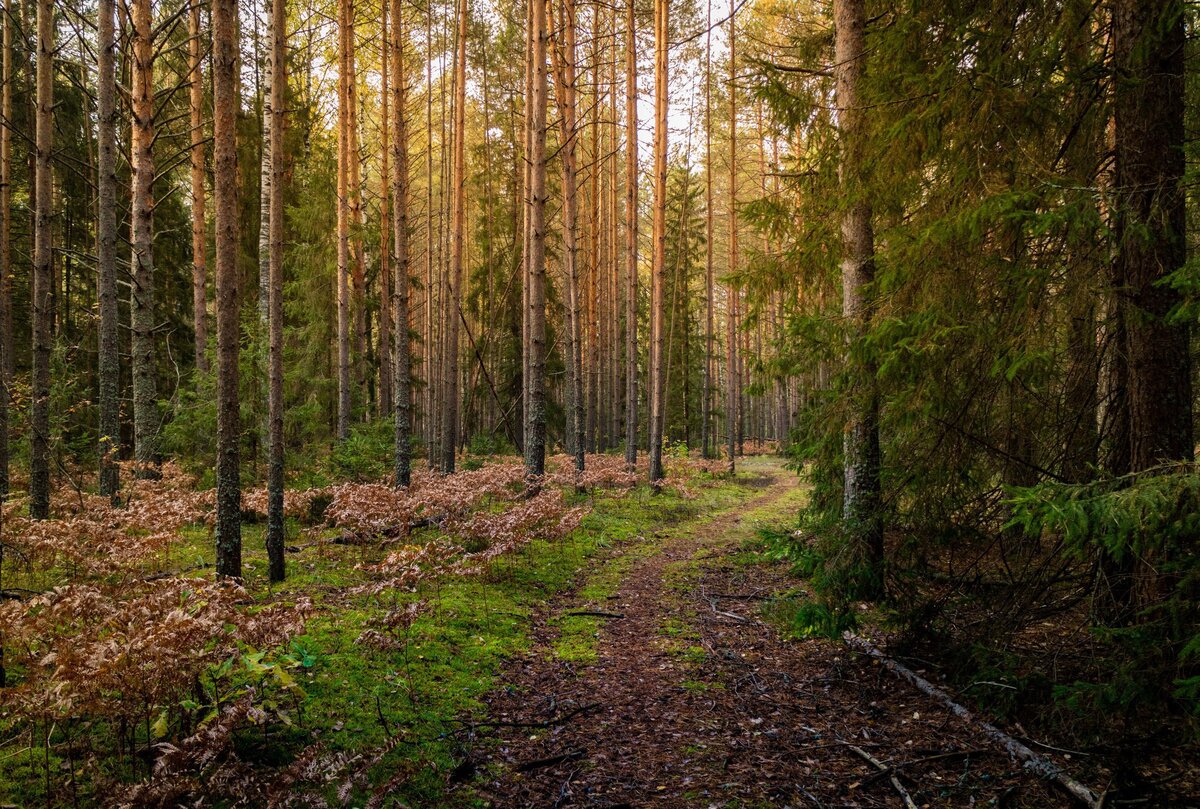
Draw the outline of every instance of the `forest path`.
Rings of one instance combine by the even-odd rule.
[[[736,509],[668,526],[608,559],[579,591],[550,603],[546,618],[537,622],[533,649],[509,663],[488,705],[495,738],[476,751],[479,774],[472,785],[478,798],[494,807],[592,807],[903,806],[888,773],[880,773],[853,748],[896,767],[913,795],[937,805],[1012,805],[1022,783],[1021,797],[1043,806],[1060,804],[937,705],[833,641],[784,639],[762,612],[802,593],[802,584],[784,564],[772,563],[745,548],[760,523],[781,523],[804,502],[796,478],[776,461],[751,459],[743,466],[765,490]],[[977,764],[991,764],[994,773],[978,772]]]

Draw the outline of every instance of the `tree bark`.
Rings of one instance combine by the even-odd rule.
[[[271,174],[269,217],[270,240],[268,313],[269,321],[269,374],[268,418],[269,424],[268,476],[268,518],[266,540],[270,581],[279,582],[285,578],[284,532],[283,331],[283,257],[285,155],[283,149],[285,91],[287,87],[285,0],[271,0],[270,100],[271,122],[270,134]]]
[[[458,29],[454,70],[455,82],[454,117],[452,138],[452,179],[451,246],[445,309],[446,319],[444,331],[441,469],[443,474],[454,473],[458,438],[459,374],[459,323],[461,307],[461,287],[463,275],[463,253],[466,236],[465,205],[465,118],[466,44],[468,25],[468,5],[466,0],[460,0],[458,7]]]
[[[842,142],[842,162],[838,170],[847,207],[842,219],[843,255],[842,261],[843,313],[849,331],[848,340],[859,339],[869,327],[873,312],[869,289],[875,275],[872,213],[865,182],[867,169],[864,158],[864,114],[860,96],[866,56],[864,44],[865,0],[834,0],[836,105]],[[844,434],[844,514],[862,569],[864,595],[880,593],[882,588],[883,534],[880,481],[879,406],[874,384],[875,370],[869,359],[854,371],[857,386]]]
[[[114,50],[114,0],[100,0],[98,9],[97,48],[97,122],[98,131],[97,180],[98,198],[97,221],[97,243],[99,327],[98,342],[99,430],[99,490],[101,495],[116,499],[119,489],[119,468],[116,462],[120,444],[120,366],[119,321],[116,257],[117,247],[116,196],[115,88],[116,84]],[[193,5],[193,12],[198,22],[198,6]],[[9,116],[7,101],[5,119]]]
[[[726,384],[727,470],[731,476],[736,472],[736,442],[740,424],[740,378],[737,345],[737,288],[731,280],[726,286]],[[730,30],[729,79],[730,107],[730,134],[729,241],[729,274],[736,273],[738,264],[737,193],[737,98],[735,76],[736,52],[736,29],[735,8],[731,0],[729,22]]]
[[[240,106],[236,91],[238,10],[236,0],[213,0],[212,4],[215,202],[216,225],[217,391],[217,459],[216,572],[219,577],[241,578],[241,525],[239,388],[239,271],[237,265],[239,223],[237,215],[238,176],[235,112]]]
[[[50,494],[50,364],[52,348],[50,296],[52,285],[51,198],[51,158],[53,146],[53,104],[54,6],[52,0],[37,0],[37,17],[36,101],[34,231],[32,354],[32,373],[30,491],[30,517],[43,520],[49,516]]]
[[[394,350],[396,391],[395,396],[395,485],[408,486],[411,480],[411,454],[412,414],[410,330],[410,266],[408,226],[409,192],[406,109],[407,99],[407,80],[404,49],[405,41],[401,0],[390,0],[392,13],[391,80],[393,128],[392,195],[395,207],[395,214],[392,221],[395,256],[393,299],[395,313]]]
[[[8,496],[10,483],[9,411],[11,398],[13,341],[12,336],[12,245],[11,241],[12,131],[12,39],[13,15],[12,0],[7,0],[4,19],[0,111],[4,121],[0,125],[0,502]],[[111,21],[109,25],[111,39]]]
[[[1115,258],[1125,316],[1130,432],[1130,466],[1137,473],[1167,461],[1191,460],[1193,456],[1189,340],[1187,321],[1172,322],[1170,316],[1183,297],[1164,280],[1182,266],[1186,258],[1184,196],[1180,185],[1184,170],[1184,35],[1183,3],[1178,0],[1115,0],[1113,10],[1115,83],[1114,101],[1116,145],[1117,249]]]
[[[189,12],[189,35],[188,54],[189,76],[189,106],[191,137],[190,156],[190,176],[192,227],[192,288],[193,292],[194,358],[196,368],[204,372],[209,370],[207,351],[208,334],[207,311],[207,292],[205,157],[206,150],[203,128],[203,78],[201,37],[201,0],[191,0]]]
[[[665,293],[666,271],[666,204],[668,85],[668,0],[654,0],[655,68],[654,194],[653,211],[653,254],[652,263],[650,373],[650,415],[649,476],[651,484],[657,486],[664,477],[662,456],[665,419],[665,377],[663,359],[665,341],[664,322],[666,306]]]
[[[637,347],[638,245],[639,214],[638,207],[638,100],[635,1],[628,0],[626,8],[626,48],[625,52],[626,110],[626,174],[625,181],[626,211],[626,343],[625,347],[626,377],[625,459],[631,469],[636,465],[637,455],[638,420]]]
[[[392,272],[391,181],[391,100],[389,63],[390,59],[389,2],[381,2],[381,104],[380,229],[379,306],[378,347],[379,413],[383,417],[393,413],[393,393],[392,334],[394,309],[389,300],[393,293]]]
[[[351,411],[350,292],[350,236],[349,232],[350,212],[348,178],[350,154],[348,108],[348,87],[353,78],[349,73],[348,48],[348,0],[338,0],[338,30],[339,76],[338,91],[337,244],[337,333],[338,355],[338,395],[337,436],[339,441],[348,440]]]
[[[153,476],[158,459],[157,444],[159,417],[157,410],[154,332],[155,326],[155,274],[153,256],[153,184],[155,173],[154,148],[155,132],[153,116],[154,98],[153,75],[154,44],[152,40],[153,20],[150,0],[132,0],[130,8],[133,28],[132,50],[131,147],[132,188],[130,237],[132,246],[131,297],[130,301],[132,381],[134,429],[134,452],[138,477]]]
[[[711,40],[712,16],[710,3],[707,15],[708,26],[705,49],[705,197],[706,220],[705,227],[706,238],[705,249],[705,323],[704,356],[702,375],[701,428],[701,451],[703,458],[713,457],[711,421],[714,326],[714,255],[713,234],[714,230],[712,136],[712,113]]]
[[[545,387],[546,353],[545,290],[546,286],[545,257],[546,228],[545,224],[546,188],[547,74],[546,66],[547,46],[547,0],[532,0],[531,54],[532,58],[533,91],[531,99],[532,133],[531,152],[529,290],[526,317],[528,325],[526,349],[530,376],[528,383],[527,422],[528,428],[524,444],[524,453],[528,491],[537,491],[544,471],[546,434],[546,394]]]
[[[576,157],[577,133],[576,66],[576,6],[574,0],[562,0],[562,20],[558,21],[562,32],[561,52],[557,45],[552,51],[556,74],[560,127],[562,144],[560,148],[563,180],[563,259],[565,282],[565,314],[567,337],[567,444],[574,457],[576,473],[583,473],[585,466],[583,376],[580,325],[578,262],[578,182]]]

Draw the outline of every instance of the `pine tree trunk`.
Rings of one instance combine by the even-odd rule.
[[[458,11],[458,29],[454,72],[455,84],[452,154],[451,247],[445,310],[446,318],[444,332],[441,470],[443,474],[454,473],[458,440],[459,390],[458,380],[459,366],[459,326],[463,272],[463,253],[466,236],[465,205],[466,182],[465,169],[465,117],[466,45],[468,25],[468,5],[465,0],[460,0]]]
[[[33,306],[32,338],[30,499],[29,514],[35,520],[49,517],[50,493],[50,364],[52,349],[50,296],[52,284],[51,201],[51,157],[53,146],[53,104],[54,7],[52,0],[37,0],[37,24],[35,174],[34,216],[35,220],[32,290]]]
[[[637,357],[638,241],[639,212],[638,207],[638,114],[637,57],[635,5],[634,0],[628,0],[626,8],[626,47],[625,51],[626,85],[626,175],[625,179],[626,253],[626,343],[625,347],[626,379],[625,459],[631,470],[637,463],[638,410]]]
[[[337,437],[340,442],[349,438],[352,399],[350,374],[351,366],[350,337],[350,235],[349,231],[350,211],[348,180],[350,154],[348,108],[348,86],[354,80],[349,71],[348,48],[348,0],[338,0],[338,32],[339,74],[338,91],[337,244],[337,333],[338,355],[338,396]]]
[[[851,332],[849,340],[859,339],[868,329],[874,308],[867,292],[875,273],[872,214],[865,183],[867,167],[863,158],[864,116],[860,94],[866,56],[864,41],[865,15],[864,0],[834,0],[836,106],[842,142],[841,184],[847,208],[842,219],[843,255],[842,261],[843,315]],[[879,404],[874,385],[875,369],[868,360],[853,372],[858,383],[844,435],[844,516],[861,567],[864,597],[882,592],[883,536],[880,483]]]
[[[576,155],[577,134],[576,75],[576,8],[574,0],[562,0],[562,18],[559,22],[562,33],[561,53],[557,46],[552,51],[556,74],[557,97],[562,145],[560,149],[563,180],[563,267],[565,279],[565,314],[567,337],[567,373],[568,379],[566,424],[568,449],[573,453],[576,472],[583,473],[585,466],[583,370],[581,345],[578,264],[578,191]]]
[[[156,398],[156,372],[154,339],[155,317],[155,275],[153,257],[153,182],[155,173],[153,108],[154,104],[153,71],[154,45],[152,38],[153,20],[150,0],[132,0],[130,8],[133,28],[132,52],[131,149],[132,192],[130,236],[132,247],[131,296],[130,303],[134,436],[134,451],[138,476],[154,476],[157,462],[157,437],[159,421]]]
[[[532,119],[530,207],[529,293],[526,314],[528,325],[526,347],[530,377],[528,383],[527,422],[529,426],[525,439],[524,453],[528,491],[532,493],[538,489],[544,470],[546,435],[546,399],[545,382],[546,360],[546,321],[545,317],[546,275],[545,265],[546,247],[545,209],[547,199],[546,186],[547,75],[546,64],[548,32],[547,27],[547,0],[532,0],[531,54],[532,58],[533,91],[530,101],[530,115]]]
[[[393,391],[392,336],[394,307],[388,302],[393,293],[392,270],[391,184],[392,180],[390,166],[391,154],[390,77],[389,73],[390,43],[388,2],[381,2],[381,103],[380,230],[379,305],[378,346],[379,413],[382,418],[393,413]]]
[[[205,174],[205,141],[203,129],[203,80],[201,30],[201,0],[191,0],[189,12],[189,43],[188,47],[189,83],[189,107],[191,136],[190,157],[190,174],[192,229],[192,274],[194,341],[194,359],[196,368],[207,373],[209,369],[207,351],[208,333],[207,310],[206,207]]]
[[[666,194],[668,95],[668,0],[654,0],[655,18],[655,100],[653,240],[651,308],[650,383],[650,412],[649,479],[656,487],[664,477],[662,456],[665,421],[665,378],[663,358],[665,342],[664,320],[666,312],[665,288],[666,278]]]
[[[706,458],[713,457],[714,451],[711,426],[714,326],[714,254],[713,235],[714,231],[713,188],[712,131],[711,20],[711,5],[707,14],[708,27],[705,50],[705,200],[706,217],[705,228],[705,331],[701,402],[701,455]]]
[[[214,193],[216,224],[216,247],[215,258],[217,326],[217,459],[216,572],[219,577],[241,578],[241,525],[239,388],[239,272],[237,264],[239,226],[237,212],[238,178],[235,111],[241,106],[236,92],[238,11],[236,0],[212,0],[214,132]]]
[[[1186,258],[1184,195],[1180,186],[1184,169],[1184,14],[1181,0],[1117,0],[1113,7],[1115,83],[1114,88],[1116,155],[1117,274],[1123,289],[1128,367],[1131,472],[1140,472],[1167,461],[1190,460],[1193,456],[1189,343],[1189,330],[1185,321],[1173,322],[1170,314],[1181,301],[1180,292],[1162,281],[1182,266]]]
[[[727,471],[732,476],[736,470],[736,443],[740,425],[740,378],[737,345],[737,290],[732,282],[726,285],[726,378],[725,405],[727,465]],[[735,6],[731,0],[729,23],[730,28],[729,81],[730,106],[729,207],[729,273],[735,273],[738,268],[737,187],[737,104],[736,81],[736,31]]]
[[[394,344],[395,378],[395,485],[407,487],[411,480],[411,457],[412,415],[410,329],[410,268],[408,226],[409,189],[406,106],[407,102],[407,81],[405,61],[405,36],[401,0],[390,0],[392,16],[391,67],[392,117],[393,139],[392,192],[395,208],[392,224],[395,259],[393,286],[393,302],[395,314]]]
[[[120,445],[120,366],[119,321],[116,257],[117,253],[115,105],[115,63],[114,0],[100,0],[98,8],[97,49],[98,206],[97,215],[97,243],[99,328],[98,332],[99,452],[100,459],[99,488],[101,495],[115,500],[119,490],[119,468],[116,463]],[[198,20],[198,6],[193,10]]]
[[[11,241],[12,131],[12,39],[13,17],[12,0],[7,0],[3,24],[3,43],[0,110],[3,120],[0,124],[0,502],[7,498],[10,485],[9,413],[11,400],[13,343],[12,336],[12,245]]]
[[[268,312],[269,320],[269,374],[268,416],[269,426],[268,474],[268,520],[266,538],[270,581],[281,582],[285,577],[284,533],[283,328],[283,241],[284,222],[283,189],[285,173],[285,157],[283,149],[285,91],[287,87],[285,0],[271,0],[270,100],[271,122],[270,134],[271,174],[269,214],[269,235],[270,239]]]
[[[1140,473],[1167,462],[1191,461],[1194,455],[1189,327],[1186,320],[1172,316],[1184,296],[1168,279],[1182,267],[1187,259],[1185,198],[1183,192],[1185,128],[1184,60],[1185,48],[1184,4],[1179,0],[1116,0],[1112,5],[1114,78],[1116,251],[1114,266],[1125,336],[1130,472]],[[1161,553],[1151,548],[1141,553],[1133,573],[1133,605],[1144,608],[1161,598],[1164,578]]]

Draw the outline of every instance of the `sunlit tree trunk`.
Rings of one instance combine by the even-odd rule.
[[[526,313],[528,340],[524,349],[528,354],[529,379],[527,385],[526,421],[527,425],[524,448],[527,483],[530,491],[536,490],[544,471],[546,432],[546,401],[545,378],[546,355],[545,288],[546,227],[545,223],[546,183],[547,78],[546,71],[547,41],[547,0],[532,0],[531,46],[533,86],[529,113],[532,120],[530,162],[531,167],[530,212],[529,290]]]
[[[337,297],[338,392],[337,437],[342,442],[349,438],[352,396],[351,385],[350,308],[350,242],[349,161],[351,160],[348,107],[349,85],[354,81],[349,69],[348,40],[350,34],[348,18],[348,0],[338,0],[338,57],[339,70],[338,89],[337,241]]]
[[[733,475],[735,471],[736,443],[740,425],[740,378],[737,345],[737,288],[731,281],[726,287],[726,377],[725,406],[727,464],[728,474]],[[729,197],[729,273],[735,273],[738,267],[737,186],[737,106],[736,79],[736,24],[734,4],[731,0],[729,23],[730,28],[729,81],[730,110]]]
[[[454,472],[458,438],[459,321],[462,296],[461,287],[463,276],[463,255],[466,236],[465,199],[466,188],[465,153],[466,55],[469,7],[466,0],[460,0],[457,15],[458,30],[454,72],[455,78],[455,96],[452,153],[452,181],[451,247],[448,286],[446,290],[446,320],[444,332],[441,471],[445,474]]]
[[[654,0],[655,70],[655,94],[653,240],[651,311],[651,336],[649,369],[650,385],[650,411],[649,480],[657,486],[664,476],[662,457],[665,420],[665,371],[663,359],[665,341],[664,320],[666,312],[665,286],[666,278],[666,185],[667,163],[668,75],[668,0]]]
[[[34,248],[32,288],[33,310],[32,339],[30,499],[29,512],[35,520],[49,517],[50,491],[50,363],[52,350],[50,293],[52,288],[51,197],[51,158],[53,146],[53,105],[54,6],[52,0],[37,0],[36,123],[35,145]]]
[[[411,454],[412,416],[410,326],[410,266],[408,226],[409,194],[407,127],[406,109],[407,101],[407,78],[405,60],[405,33],[401,0],[390,0],[392,16],[391,71],[393,154],[391,184],[395,210],[392,222],[395,263],[392,295],[395,315],[394,343],[395,411],[394,419],[395,445],[395,485],[409,486],[411,478]]]
[[[701,409],[701,443],[702,455],[706,458],[713,456],[711,425],[714,327],[714,253],[713,236],[714,230],[712,136],[712,108],[711,42],[712,14],[710,5],[707,12],[708,30],[706,34],[705,57],[705,206],[706,213],[705,232],[705,322],[704,355],[702,372]]]
[[[239,106],[235,78],[238,67],[236,36],[238,13],[236,0],[212,0],[214,132],[214,193],[216,224],[217,395],[217,462],[216,571],[218,576],[241,578],[241,499],[239,458],[240,419],[239,414],[239,271],[237,265],[239,223],[237,213],[238,182],[235,113]]]
[[[189,11],[189,35],[188,54],[189,76],[189,112],[191,139],[190,154],[190,179],[192,226],[192,274],[194,341],[194,358],[196,368],[206,372],[209,368],[207,353],[208,331],[207,312],[206,205],[205,176],[205,141],[203,127],[203,82],[201,28],[201,0],[191,0]]]
[[[843,310],[852,341],[859,338],[868,329],[873,308],[869,290],[875,274],[872,212],[865,184],[867,168],[863,157],[864,113],[860,96],[866,56],[864,44],[865,13],[864,0],[834,0],[836,105],[842,142],[842,161],[839,169],[846,209],[842,219],[842,254]],[[857,384],[844,435],[844,517],[862,567],[864,594],[878,594],[882,587],[883,541],[880,480],[879,407],[872,364],[866,362],[854,371]]]
[[[557,45],[552,51],[556,74],[557,98],[562,146],[560,150],[563,180],[563,265],[565,280],[565,314],[567,337],[567,370],[568,378],[566,427],[568,449],[573,453],[576,472],[583,472],[585,463],[584,424],[584,401],[580,322],[578,262],[578,193],[576,152],[577,140],[576,71],[576,8],[574,0],[561,0],[562,19],[557,21],[561,31],[561,51]]]
[[[391,100],[389,67],[390,55],[389,13],[388,2],[381,2],[381,107],[380,226],[379,306],[378,347],[379,413],[382,418],[393,413],[393,385],[392,338],[394,307],[388,302],[393,293],[392,270],[391,185]]]
[[[637,342],[638,250],[638,139],[637,135],[638,117],[637,107],[638,97],[635,5],[634,0],[628,0],[626,8],[625,78],[626,84],[626,165],[625,188],[626,244],[626,338],[625,348],[626,378],[625,459],[631,468],[636,464],[638,427]]]
[[[130,236],[132,245],[130,313],[134,432],[134,450],[138,476],[152,475],[157,459],[156,441],[159,421],[156,398],[155,335],[155,275],[153,257],[153,182],[155,173],[154,150],[155,133],[153,116],[154,112],[152,13],[150,0],[132,0],[131,5],[133,36],[131,155],[132,187]]]
[[[283,331],[283,247],[285,155],[283,149],[285,91],[287,87],[285,0],[272,0],[270,91],[271,107],[270,152],[271,156],[269,290],[269,384],[268,519],[266,541],[270,581],[281,582],[285,576],[284,537]]]
[[[119,469],[116,463],[120,444],[120,403],[119,398],[120,370],[119,322],[116,257],[117,253],[115,105],[115,63],[114,0],[100,0],[98,8],[97,44],[97,117],[98,139],[97,172],[98,207],[97,212],[97,291],[99,314],[98,345],[99,430],[99,454],[100,458],[99,489],[101,495],[116,498],[119,488]],[[6,95],[4,118],[8,121],[11,105]],[[193,13],[198,21],[198,8],[193,7]],[[7,153],[1,158],[7,167]]]

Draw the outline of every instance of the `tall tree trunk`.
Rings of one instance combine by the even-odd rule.
[[[189,12],[189,44],[188,48],[189,82],[189,106],[191,135],[190,158],[190,179],[192,218],[192,276],[195,367],[206,373],[209,369],[207,350],[208,334],[207,311],[207,291],[205,157],[206,148],[203,127],[203,80],[201,30],[201,0],[191,0]]]
[[[625,459],[631,469],[637,464],[638,412],[637,356],[638,238],[639,213],[638,208],[638,100],[635,1],[628,0],[626,8],[626,47],[625,51],[626,85],[626,175],[625,179],[626,253],[626,343],[625,347],[626,379]]]
[[[1193,456],[1189,343],[1189,330],[1185,321],[1171,322],[1170,314],[1181,301],[1180,292],[1162,281],[1182,266],[1186,257],[1184,197],[1180,185],[1184,168],[1184,12],[1181,0],[1115,0],[1114,5],[1114,98],[1116,153],[1117,274],[1123,287],[1128,364],[1131,472],[1140,472],[1166,461],[1190,460]]]
[[[269,366],[270,293],[271,209],[273,170],[272,151],[273,55],[273,12],[274,0],[262,0],[267,10],[267,35],[268,49],[265,59],[261,59],[260,106],[259,218],[257,316],[255,367],[261,375]],[[264,419],[260,425],[259,445],[265,449],[269,443],[269,415],[264,414]],[[256,11],[254,28],[256,44],[255,55],[259,55],[258,16]],[[262,387],[257,389],[261,392],[265,387],[269,399],[269,371]],[[255,410],[260,412],[261,403],[260,393],[255,396]]]
[[[654,0],[655,68],[655,104],[652,290],[651,294],[650,397],[649,479],[656,487],[664,476],[662,457],[665,420],[665,371],[663,359],[665,341],[664,320],[666,309],[665,291],[666,275],[666,208],[668,85],[668,0]]]
[[[271,174],[269,216],[270,243],[268,312],[269,320],[269,374],[268,416],[269,426],[268,474],[268,519],[266,539],[270,581],[281,582],[285,575],[284,544],[284,443],[283,420],[283,248],[285,155],[283,149],[285,91],[287,86],[286,43],[286,0],[271,0],[270,107],[271,121],[270,134]]]
[[[354,78],[349,72],[348,47],[348,0],[338,0],[338,33],[339,73],[338,96],[337,239],[337,334],[338,356],[338,400],[337,433],[340,442],[349,438],[352,396],[351,392],[350,309],[350,235],[349,231],[350,209],[348,181],[350,153],[348,109],[348,87]]]
[[[710,5],[707,13],[708,29],[706,34],[705,57],[705,206],[706,213],[705,232],[705,332],[701,400],[701,449],[703,458],[711,458],[714,454],[711,426],[714,327],[714,255],[713,234],[714,230],[712,136],[712,108],[711,42],[712,14]]]
[[[12,336],[12,283],[11,202],[12,170],[11,160],[12,146],[12,29],[14,24],[12,0],[5,3],[3,27],[3,43],[0,110],[3,120],[0,124],[0,502],[8,496],[10,484],[9,412],[11,398],[13,341]]]
[[[395,257],[393,300],[395,314],[394,351],[396,389],[395,394],[395,485],[409,486],[411,478],[411,454],[412,416],[410,330],[410,270],[408,224],[409,192],[406,105],[407,101],[407,79],[405,61],[405,35],[401,0],[390,0],[392,16],[391,67],[391,80],[393,128],[392,194],[396,212],[392,220]]]
[[[120,395],[119,320],[116,257],[117,245],[116,201],[115,84],[114,0],[100,0],[98,9],[97,58],[98,194],[97,227],[98,298],[99,312],[98,352],[100,495],[115,499],[119,490],[119,468],[116,462],[120,444]],[[6,100],[5,120],[10,106]],[[198,20],[198,7],[194,6],[194,13]]]
[[[132,243],[130,313],[134,432],[134,450],[138,476],[154,476],[157,459],[157,436],[159,421],[156,398],[156,371],[154,338],[155,318],[155,286],[153,254],[153,183],[155,174],[153,109],[154,103],[153,72],[154,46],[152,39],[153,20],[150,0],[131,0],[131,12],[133,31],[132,51],[131,158],[132,186],[130,238]]]
[[[869,291],[875,274],[872,213],[865,182],[868,169],[864,159],[864,113],[860,95],[866,57],[864,45],[865,0],[834,0],[836,105],[842,142],[841,184],[847,207],[842,219],[843,255],[842,261],[843,311],[852,341],[861,338],[868,328],[874,310]],[[844,515],[861,569],[864,596],[882,593],[883,535],[880,476],[879,405],[874,383],[875,369],[868,360],[855,370],[856,390],[844,435]]]
[[[466,236],[465,203],[465,162],[466,46],[468,26],[468,5],[466,0],[460,0],[458,10],[458,29],[454,72],[455,80],[452,169],[451,251],[445,310],[446,314],[443,371],[441,471],[445,474],[454,473],[458,436],[459,397],[458,388],[459,323],[462,297],[461,290],[463,275],[463,253]]]
[[[347,1],[347,76],[346,80],[348,143],[348,198],[352,239],[352,262],[351,269],[352,295],[351,309],[353,318],[352,349],[352,368],[355,384],[360,397],[360,417],[365,420],[371,411],[366,369],[368,340],[364,241],[362,237],[364,220],[363,216],[362,159],[358,120],[357,52],[357,11],[354,0]]]
[[[740,378],[737,345],[737,289],[732,281],[726,285],[726,430],[727,468],[730,475],[735,473],[736,442],[740,424]],[[729,212],[729,273],[736,273],[738,265],[737,186],[737,104],[736,81],[736,30],[735,7],[731,0],[729,23],[730,27],[729,82],[730,103]]]
[[[1165,462],[1191,461],[1194,453],[1188,323],[1171,315],[1184,297],[1168,280],[1186,262],[1185,201],[1181,184],[1184,172],[1184,64],[1185,46],[1184,3],[1179,0],[1113,0],[1113,33],[1115,144],[1116,277],[1125,330],[1130,472],[1143,472]],[[1160,598],[1162,577],[1155,552],[1144,553],[1134,572],[1133,597],[1136,604],[1145,608]]]
[[[561,155],[563,182],[563,259],[565,282],[565,314],[567,337],[567,367],[568,385],[566,425],[568,446],[574,457],[576,472],[582,473],[585,467],[583,376],[580,325],[578,261],[578,191],[576,155],[577,135],[576,74],[576,8],[574,0],[562,0],[561,50],[556,46],[552,51],[556,74],[561,140]]]
[[[536,490],[544,473],[546,434],[546,402],[545,379],[546,354],[545,289],[546,285],[545,256],[546,229],[545,225],[546,187],[547,75],[546,67],[547,45],[547,0],[532,0],[531,46],[533,85],[530,113],[532,120],[530,208],[529,294],[525,316],[528,324],[525,351],[529,354],[528,364],[530,376],[527,387],[529,393],[526,420],[528,427],[525,438],[524,449],[527,484],[530,491]]]
[[[54,9],[52,0],[37,0],[36,127],[35,143],[36,157],[34,209],[35,222],[33,275],[32,372],[30,491],[30,517],[43,520],[49,516],[50,492],[50,364],[52,348],[50,295],[52,283],[51,202],[51,158],[53,146],[53,104]]]
[[[214,191],[216,226],[216,247],[215,256],[217,327],[217,459],[216,572],[219,577],[241,578],[241,514],[239,388],[239,271],[237,265],[239,223],[237,213],[238,175],[235,113],[240,106],[236,88],[238,57],[236,42],[238,11],[236,0],[212,0],[214,132]]]
[[[390,167],[391,153],[391,99],[389,65],[390,57],[389,8],[386,0],[381,5],[381,111],[380,238],[378,354],[379,410],[381,418],[393,413],[393,392],[392,335],[394,308],[389,302],[393,294],[392,271],[391,185],[392,177]]]

